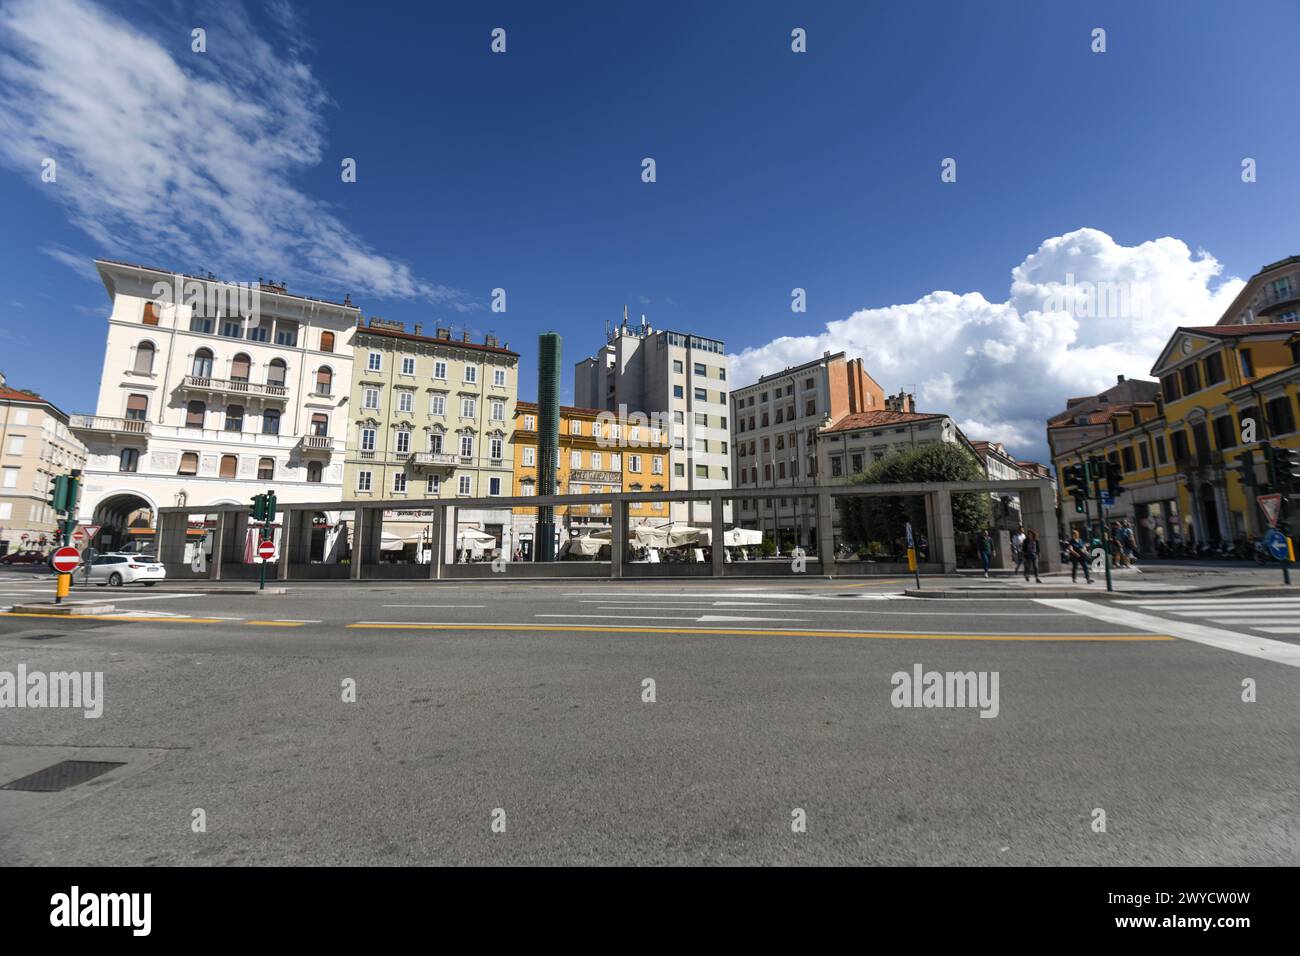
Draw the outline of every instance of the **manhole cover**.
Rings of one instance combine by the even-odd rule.
[[[66,760],[4,785],[0,786],[0,790],[32,791],[39,792],[57,792],[90,780],[125,764],[124,762]]]
[[[49,633],[45,634],[28,635],[22,639],[27,640],[36,640],[40,641],[58,638],[64,635],[56,633]]]

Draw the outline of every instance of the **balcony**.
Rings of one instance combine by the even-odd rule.
[[[413,467],[431,467],[452,468],[456,466],[459,460],[456,455],[439,452],[415,452],[410,455],[406,462]]]
[[[333,450],[333,439],[328,436],[307,435],[301,438],[298,444],[301,452],[305,454],[310,453],[321,453],[327,455],[331,454]]]
[[[257,383],[241,380],[231,380],[193,375],[186,375],[182,382],[182,387],[190,391],[228,395],[242,395],[282,400],[287,400],[287,387],[281,384]]]
[[[72,429],[96,432],[140,435],[149,434],[149,422],[145,420],[109,417],[83,414],[71,414],[69,418],[69,425]]]
[[[1300,302],[1300,278],[1292,277],[1288,286],[1281,288],[1266,287],[1257,298],[1256,315],[1261,316],[1266,316],[1273,312],[1281,311],[1287,306],[1294,305]]]

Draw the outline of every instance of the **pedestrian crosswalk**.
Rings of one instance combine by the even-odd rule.
[[[1219,598],[1206,596],[1180,598],[1153,598],[1138,600],[1120,600],[1113,603],[1139,607],[1146,610],[1204,623],[1233,626],[1271,635],[1300,636],[1300,597]]]

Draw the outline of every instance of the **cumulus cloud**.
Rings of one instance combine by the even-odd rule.
[[[867,370],[890,393],[915,383],[919,409],[950,413],[970,438],[1002,441],[1017,456],[1046,461],[1045,420],[1063,408],[1068,397],[1095,393],[1115,383],[1117,374],[1144,378],[1176,326],[1214,324],[1244,284],[1240,278],[1221,279],[1222,265],[1207,252],[1193,253],[1182,241],[1168,237],[1124,247],[1100,230],[1085,228],[1046,240],[1012,270],[1008,300],[991,303],[978,293],[931,292],[915,302],[862,309],[844,319],[829,322],[819,334],[780,338],[742,352],[733,361],[733,380],[742,383],[818,357],[827,349],[862,357]]]
[[[372,248],[344,224],[330,206],[296,187],[295,178],[320,163],[337,165],[342,158],[326,152],[324,130],[328,96],[301,55],[306,46],[286,0],[271,2],[269,27],[254,24],[239,3],[223,3],[183,17],[169,10],[166,22],[152,23],[143,7],[131,22],[82,0],[14,0],[0,8],[0,159],[44,188],[106,253],[187,269],[210,268],[230,277],[273,276],[323,294],[335,289],[386,298],[423,299],[462,311],[479,307],[467,293],[418,277],[407,265]],[[207,30],[207,53],[190,50],[189,23]],[[46,156],[57,161],[57,182],[40,183],[41,162]]]

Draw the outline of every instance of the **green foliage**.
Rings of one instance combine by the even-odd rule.
[[[977,459],[965,448],[955,443],[940,442],[922,447],[889,454],[854,479],[853,484],[890,484],[981,480],[986,477]],[[915,535],[932,533],[927,527],[924,498],[915,496],[899,497],[873,496],[840,500],[843,539],[855,546],[864,546],[874,542],[892,542],[903,534],[904,523],[911,521]],[[953,526],[956,534],[979,532],[991,525],[991,501],[986,493],[952,495]]]

